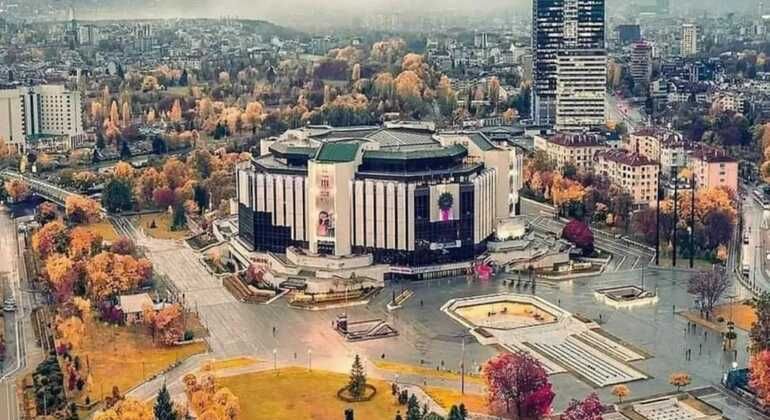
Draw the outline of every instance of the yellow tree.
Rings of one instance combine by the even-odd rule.
[[[134,189],[134,195],[137,199],[137,201],[143,205],[150,204],[153,200],[153,194],[155,190],[163,185],[164,181],[163,176],[154,168],[150,167],[141,173],[135,182]]]
[[[47,223],[32,236],[32,245],[34,250],[44,259],[53,252],[58,249],[63,252],[61,244],[66,237],[65,227],[60,221],[52,221]]]
[[[85,264],[86,280],[89,295],[99,301],[114,295],[136,288],[152,276],[152,265],[148,260],[135,258],[129,255],[120,255],[109,252],[102,252],[92,258]]]
[[[189,170],[185,164],[175,157],[168,159],[164,165],[162,174],[166,181],[166,185],[173,190],[183,185],[190,178],[190,174]]]
[[[122,105],[122,127],[125,127],[124,128],[129,126],[131,121],[131,110],[130,105],[126,100]]]
[[[114,168],[113,173],[116,177],[125,180],[130,180],[134,178],[135,172],[134,168],[128,163],[124,161],[118,162]]]
[[[73,350],[77,350],[82,342],[82,339],[85,333],[85,326],[81,319],[75,316],[72,316],[60,321],[56,324],[56,329],[58,333],[60,343],[65,345]]]
[[[64,302],[72,295],[74,283],[77,279],[78,275],[76,264],[68,257],[60,254],[55,254],[46,259],[45,264],[45,271],[56,298],[58,302]]]
[[[79,259],[91,255],[98,248],[101,243],[101,237],[96,234],[89,229],[78,225],[69,232],[69,255],[73,258]]]
[[[353,65],[351,73],[351,81],[355,82],[359,80],[361,77],[361,67],[359,63],[357,63]]]
[[[675,387],[677,392],[680,392],[681,388],[686,386],[690,384],[691,380],[690,375],[684,372],[677,372],[672,374],[671,374],[669,379],[669,383]]]
[[[99,204],[94,200],[83,196],[71,195],[65,201],[65,213],[68,219],[69,220],[74,223],[90,223],[98,220],[101,216],[100,212],[101,208]]]
[[[156,77],[151,75],[146,75],[148,76],[145,76],[142,82],[142,86],[141,87],[143,92],[155,91],[158,87],[158,81]]]
[[[111,408],[104,411],[97,412],[94,416],[94,420],[155,420],[155,416],[153,412],[152,407],[148,404],[129,397],[117,401]]]
[[[618,398],[618,403],[622,403],[623,399],[626,398],[631,395],[631,392],[628,386],[621,384],[613,386],[612,391],[611,390],[612,395]]]
[[[113,100],[111,104],[110,110],[110,114],[109,118],[111,123],[117,126],[119,123],[119,113],[118,106],[117,102]]]

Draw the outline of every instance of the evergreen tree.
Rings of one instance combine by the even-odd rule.
[[[466,407],[465,407],[464,403],[461,403],[459,407],[459,412],[463,420],[469,417],[469,414]]]
[[[117,179],[112,179],[107,184],[104,189],[102,196],[102,205],[110,212],[115,212],[123,210],[129,210],[133,207],[132,198],[132,194],[131,187],[124,181]]]
[[[185,228],[187,224],[187,220],[186,218],[185,211],[182,205],[176,205],[173,209],[172,225],[171,228],[172,231],[181,230]]]
[[[180,86],[187,86],[188,84],[188,73],[186,69],[184,69],[180,77],[179,82],[178,82]]]
[[[156,420],[177,420],[177,414],[174,409],[171,400],[170,395],[168,391],[165,382],[161,388],[158,394],[156,402],[154,406],[154,414]]]
[[[345,419],[346,420],[354,420],[354,410],[350,408],[349,408],[344,411]]]
[[[465,418],[461,413],[459,408],[455,405],[453,405],[450,410],[448,416],[447,420],[465,420]]]
[[[422,420],[422,414],[419,403],[415,395],[413,393],[409,399],[407,405],[406,420]]]
[[[128,143],[124,140],[121,144],[120,155],[121,159],[125,160],[131,157],[131,152],[129,148]]]
[[[348,390],[352,396],[358,398],[362,397],[365,393],[366,387],[366,375],[362,364],[359,356],[356,355],[352,366],[351,371],[348,388]]]
[[[199,185],[195,185],[193,193],[194,200],[198,206],[202,214],[207,207],[208,209],[209,199],[209,195],[206,189]]]
[[[105,142],[103,134],[101,131],[97,131],[96,136],[96,146],[95,144],[96,149],[100,150],[104,149],[105,145]]]

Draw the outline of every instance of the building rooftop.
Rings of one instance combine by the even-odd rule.
[[[692,158],[704,161],[710,163],[734,163],[738,161],[722,149],[705,145],[700,145],[689,154]]]
[[[361,144],[355,142],[351,143],[336,143],[324,143],[315,155],[315,160],[321,162],[351,162],[355,159]]]
[[[639,154],[623,149],[611,149],[597,153],[596,158],[597,160],[602,159],[631,166],[637,166],[656,165],[657,163]]]
[[[606,138],[600,134],[590,133],[558,133],[546,139],[550,142],[566,147],[578,147],[601,146],[605,146]]]

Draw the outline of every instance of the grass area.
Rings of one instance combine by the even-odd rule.
[[[115,241],[119,236],[110,222],[106,220],[101,221],[96,223],[91,223],[84,226],[84,227],[101,236],[104,241],[109,242]]]
[[[405,407],[399,405],[390,393],[390,384],[384,381],[369,379],[368,383],[376,387],[377,392],[373,399],[367,402],[347,403],[336,398],[337,391],[347,385],[349,379],[347,375],[323,371],[308,371],[302,368],[288,368],[275,371],[266,371],[227,377],[217,378],[217,384],[228,388],[240,399],[242,419],[292,420],[297,419],[322,420],[342,418],[345,409],[349,407],[354,409],[356,418],[371,420],[393,420],[397,411],[405,412]]]
[[[376,360],[372,363],[379,369],[396,373],[400,375],[412,375],[445,380],[460,383],[460,376],[458,373],[446,371],[440,371],[430,368],[402,363]],[[465,378],[466,383],[484,384],[483,379],[479,376],[466,373]]]
[[[174,231],[171,230],[171,226],[172,216],[166,212],[162,213],[142,214],[139,218],[139,226],[144,229],[145,233],[149,236],[158,239],[182,240],[189,235],[189,231],[186,229]],[[153,220],[155,223],[155,228],[151,228]]]
[[[162,347],[154,345],[150,336],[138,327],[115,327],[91,320],[87,325],[81,348],[75,352],[85,364],[86,371],[91,373],[92,381],[89,388],[82,393],[81,400],[88,394],[94,400],[109,395],[113,386],[117,386],[122,393],[164,370],[176,362],[206,351],[206,343],[195,343],[182,346]]]
[[[425,392],[443,408],[449,410],[452,405],[456,405],[465,404],[467,411],[478,413],[489,414],[488,405],[486,396],[475,394],[468,394],[462,395],[459,391],[452,389],[437,387],[426,387]]]
[[[243,356],[245,357],[237,357],[228,359],[212,360],[207,362],[202,365],[201,370],[206,371],[212,371],[228,369],[233,368],[238,368],[251,366],[256,364],[261,361],[254,358]]]
[[[735,322],[735,327],[745,331],[750,331],[751,327],[757,320],[756,312],[754,307],[745,303],[739,303],[737,302],[733,304],[726,303],[726,304],[717,305],[714,309],[714,318],[723,317],[727,322],[731,319]]]

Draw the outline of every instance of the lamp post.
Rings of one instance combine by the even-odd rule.
[[[466,336],[465,335],[462,337],[461,352],[461,362],[460,366],[461,370],[461,395],[464,395],[464,390],[465,362],[465,340]]]
[[[696,189],[694,171],[691,176],[691,209],[690,226],[691,230],[690,235],[690,256],[689,267],[690,269],[694,268],[694,253],[695,249],[694,244],[695,220],[695,193]]]
[[[277,374],[277,348],[276,350],[274,347],[273,352],[274,370]]]
[[[308,371],[311,371],[312,369],[312,350],[310,349],[309,348],[307,352],[308,356]]]

